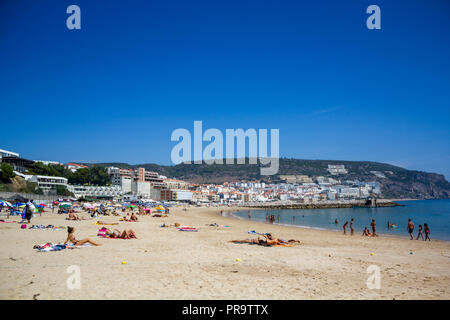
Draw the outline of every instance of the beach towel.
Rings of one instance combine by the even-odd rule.
[[[5,221],[0,219],[0,223],[19,223],[16,221]]]
[[[183,226],[178,228],[176,228],[180,231],[187,231],[194,232],[198,232],[198,229],[196,228]]]
[[[213,226],[215,227],[226,228],[231,226],[225,225],[219,225],[216,223],[212,224],[205,224],[208,226]]]
[[[64,230],[67,228],[63,226],[56,227],[58,226],[49,225],[47,226],[41,225],[32,225],[32,226],[28,228],[31,229],[48,230]]]
[[[106,237],[106,230],[108,229],[104,228],[102,228],[98,230],[97,236],[102,237]]]
[[[93,224],[98,225],[107,225],[111,226],[114,225],[118,225],[118,223],[105,223],[97,221]]]
[[[45,243],[47,244],[33,246],[36,249],[40,252],[59,251],[65,249],[66,249],[66,245],[55,244],[49,243]]]
[[[270,245],[265,244],[264,242],[260,243],[255,239],[248,239],[246,240],[231,240],[230,242],[238,244],[245,244],[254,245],[258,245],[266,247],[294,247],[294,245],[292,244],[286,243]],[[254,242],[248,242],[248,240],[252,240]]]
[[[37,252],[41,252],[60,251],[66,249],[73,249],[83,247],[89,247],[92,245],[88,243],[86,243],[81,246],[76,246],[73,244],[65,244],[67,245],[62,244],[58,244],[46,243],[47,244],[40,245],[36,245],[33,247],[39,251]]]
[[[262,235],[266,235],[269,233],[259,233],[254,230],[250,231],[248,231],[248,234]]]

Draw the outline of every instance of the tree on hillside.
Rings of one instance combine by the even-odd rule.
[[[73,193],[72,193],[69,191],[68,190],[65,186],[57,185],[56,187],[56,191],[57,195],[62,196],[74,196]]]
[[[12,178],[16,177],[12,166],[7,163],[2,163],[0,167],[0,181],[4,183],[10,183]]]
[[[108,173],[105,167],[103,166],[92,166],[90,169],[89,179],[89,183],[95,185],[102,185],[100,186],[108,185],[110,181],[110,178]]]

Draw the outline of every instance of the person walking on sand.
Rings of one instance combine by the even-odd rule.
[[[414,240],[413,234],[414,228],[414,223],[410,220],[412,219],[408,219],[408,222],[407,229],[410,235],[410,239],[413,240]]]
[[[430,234],[430,229],[428,225],[428,224],[425,223],[424,225],[425,231],[425,242],[428,239],[430,242],[431,240],[429,236]]]
[[[346,232],[346,228],[348,224],[348,221],[346,221],[343,226],[343,233],[345,236]]]
[[[418,230],[418,234],[416,240],[420,240],[419,239],[420,236],[423,241],[424,239],[422,230],[422,225],[419,225]]]
[[[354,233],[353,222],[354,224],[354,219],[352,218],[350,222],[351,235],[355,234]]]
[[[33,215],[34,211],[35,211],[35,207],[33,203],[33,200],[31,200],[27,202],[22,216],[22,221],[27,220],[27,224],[29,224]]]
[[[371,223],[372,231],[372,236],[374,237],[378,236],[376,233],[376,223],[374,219],[373,218]]]

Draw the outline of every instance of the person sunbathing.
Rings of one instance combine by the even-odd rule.
[[[265,235],[264,234],[265,239],[262,239],[258,237],[258,239],[235,240],[230,241],[232,242],[239,243],[244,243],[255,244],[264,246],[283,245],[297,243],[301,243],[299,242],[301,241],[292,239],[287,241],[277,238],[273,238],[273,237],[270,233]]]
[[[68,216],[68,220],[82,220],[73,212],[69,212]]]
[[[287,241],[283,240],[284,239],[275,238],[269,233],[268,233],[263,236],[266,238],[266,244],[269,245],[278,245],[296,243],[300,243],[300,241],[299,240],[291,239]]]
[[[67,221],[68,220],[86,220],[88,219],[82,218],[80,217],[73,212],[70,212],[68,215]]]
[[[252,244],[261,245],[265,246],[266,245],[266,241],[258,237],[258,239],[254,239],[236,240],[231,240],[231,242],[238,243],[247,243]]]
[[[87,238],[80,240],[76,240],[75,235],[74,237],[75,228],[73,227],[69,227],[67,228],[68,232],[68,236],[65,242],[64,241],[64,245],[68,243],[69,242],[73,243],[76,246],[80,246],[86,243],[89,243],[96,246],[100,246],[101,244],[95,242],[88,238]]]
[[[134,230],[130,229],[128,230],[124,230],[122,233],[120,230],[116,229],[115,228],[112,232],[110,229],[106,229],[105,233],[107,237],[111,238],[122,239],[135,239],[137,238],[135,233]]]
[[[127,218],[126,216],[121,219],[121,221],[134,222],[138,222],[138,218],[137,217],[133,212],[130,217],[131,218]]]

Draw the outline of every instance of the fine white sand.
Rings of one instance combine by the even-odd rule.
[[[189,208],[187,212],[179,208],[172,208],[168,219],[140,215],[138,223],[122,222],[109,228],[134,229],[139,239],[132,240],[104,239],[96,236],[98,228],[92,220],[80,221],[67,221],[65,215],[47,213],[32,220],[32,224],[63,226],[75,226],[77,239],[89,237],[103,245],[98,247],[84,247],[77,249],[42,253],[32,248],[35,244],[65,242],[67,231],[36,230],[32,229],[21,230],[18,224],[0,223],[0,268],[1,272],[0,299],[67,299],[394,299],[450,299],[450,243],[442,241],[427,242],[382,236],[375,238],[362,237],[359,229],[353,237],[336,232],[272,225],[220,216],[217,212],[231,208]],[[254,245],[229,243],[234,239],[256,238],[246,233],[250,230],[273,233],[277,237],[285,239],[299,239],[303,244],[293,247],[263,247]],[[381,271],[381,289],[368,289],[366,282],[369,275],[366,271],[369,265],[378,265]],[[81,288],[69,290],[66,281],[72,275],[67,272],[67,268],[72,265],[80,266]],[[177,222],[183,225],[198,227],[200,232],[183,232],[173,228],[160,228],[163,221],[167,224]],[[118,216],[100,218],[105,221],[119,222]],[[205,226],[211,223],[232,226],[228,228]]]

